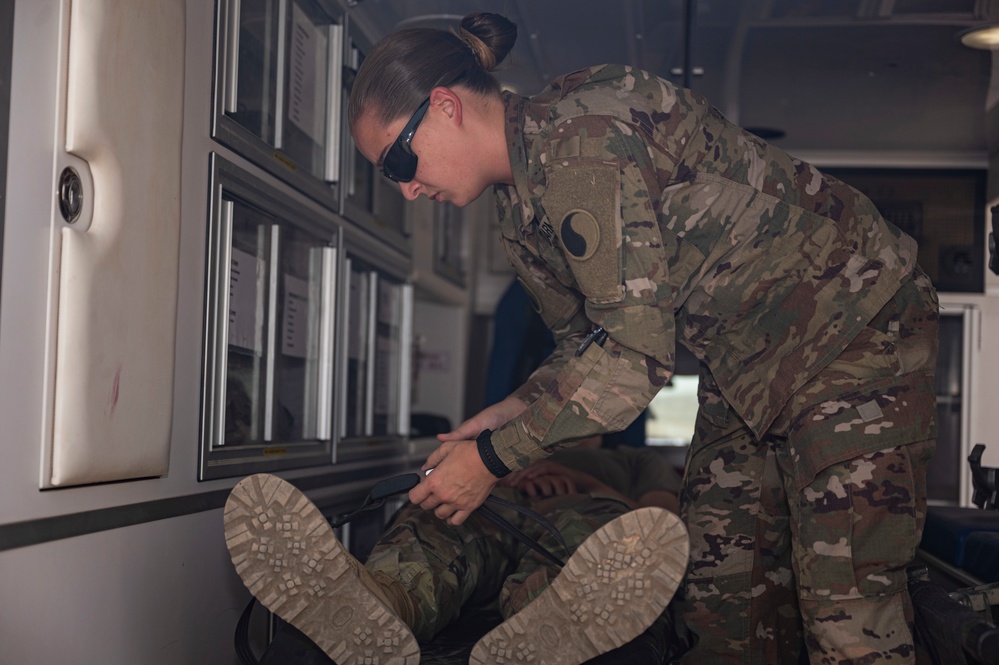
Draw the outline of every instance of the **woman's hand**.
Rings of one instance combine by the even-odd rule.
[[[472,512],[482,504],[499,480],[483,464],[474,440],[445,442],[429,456],[423,466],[423,471],[433,470],[424,476],[420,483],[409,492],[409,500],[427,510],[432,510],[437,517],[454,526],[462,524]]]
[[[472,512],[483,503],[498,480],[485,466],[479,455],[475,439],[486,429],[495,430],[525,411],[527,404],[512,396],[483,410],[450,432],[436,436],[443,444],[428,457],[422,468],[425,473],[432,470],[409,494],[409,500],[427,510],[433,510],[436,516],[455,526],[462,524]]]

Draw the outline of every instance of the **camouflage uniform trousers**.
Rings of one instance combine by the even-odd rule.
[[[935,448],[935,393],[933,375],[936,360],[938,311],[935,293],[927,278],[918,270],[842,355],[810,381],[792,399],[770,430],[759,440],[731,413],[727,424],[699,413],[695,441],[689,454],[682,501],[692,546],[682,616],[697,642],[682,663],[798,663],[803,641],[812,663],[915,663],[912,607],[906,587],[906,569],[918,547],[926,514],[926,466]]]
[[[498,609],[504,618],[512,616],[539,595],[560,572],[559,568],[475,512],[459,527],[453,527],[417,506],[408,503],[396,515],[364,564],[371,573],[379,572],[399,580],[413,601],[416,617],[411,627],[419,642],[427,642],[459,617],[463,607],[480,606],[498,602]],[[571,494],[542,499],[531,499],[513,490],[498,488],[494,494],[539,512],[559,530],[569,550],[568,554],[553,536],[537,522],[512,510],[499,506],[493,508],[503,517],[564,561],[594,531],[629,510],[628,506],[615,500],[582,494]],[[671,634],[659,640],[672,642],[672,622],[665,612],[652,629]]]

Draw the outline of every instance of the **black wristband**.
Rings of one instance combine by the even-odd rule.
[[[476,439],[477,449],[482,460],[488,471],[498,478],[508,475],[511,471],[499,458],[496,453],[491,442],[491,430],[485,428]]]

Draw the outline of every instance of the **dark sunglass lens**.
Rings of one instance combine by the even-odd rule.
[[[407,153],[396,143],[391,148],[385,156],[383,163],[383,171],[384,175],[395,182],[404,183],[412,181],[415,175],[417,163],[417,157],[413,154]]]
[[[384,175],[395,182],[406,183],[412,181],[415,176],[418,161],[416,155],[412,152],[411,143],[414,135],[429,107],[430,100],[428,97],[417,109],[411,117],[395,142],[390,148],[384,159],[382,168]]]

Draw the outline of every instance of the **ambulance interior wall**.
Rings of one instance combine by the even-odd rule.
[[[0,535],[0,599],[0,662],[142,663],[152,665],[201,662],[237,665],[231,631],[249,596],[229,562],[222,531],[222,504],[235,479],[197,481],[209,155],[213,151],[252,172],[255,166],[210,139],[214,1],[188,0],[181,208],[181,228],[174,401],[168,474],[158,478],[44,491],[39,490],[44,397],[51,388],[46,371],[49,350],[52,223],[56,212],[54,198],[58,70],[65,51],[58,49],[66,0],[19,0],[15,3],[8,157],[0,285]],[[973,376],[972,440],[988,443],[986,463],[999,467],[999,410],[995,409],[993,377],[999,375],[999,277],[987,276],[987,294],[954,298],[982,307],[981,360]],[[488,316],[509,276],[492,258],[494,246],[478,243],[474,271],[489,273],[471,286],[478,294],[469,306],[476,316]],[[468,358],[481,358],[482,337],[466,342]],[[93,531],[93,519],[114,519],[126,525]],[[328,468],[282,472],[289,479],[305,478]],[[440,300],[426,296],[425,316],[431,318]],[[44,533],[55,525],[66,535],[49,540]],[[459,327],[462,314],[452,312],[450,317]],[[443,303],[461,312],[465,304]],[[463,380],[451,377],[448,391]],[[160,512],[151,517],[147,510],[153,504]],[[259,643],[265,631],[252,631]]]

